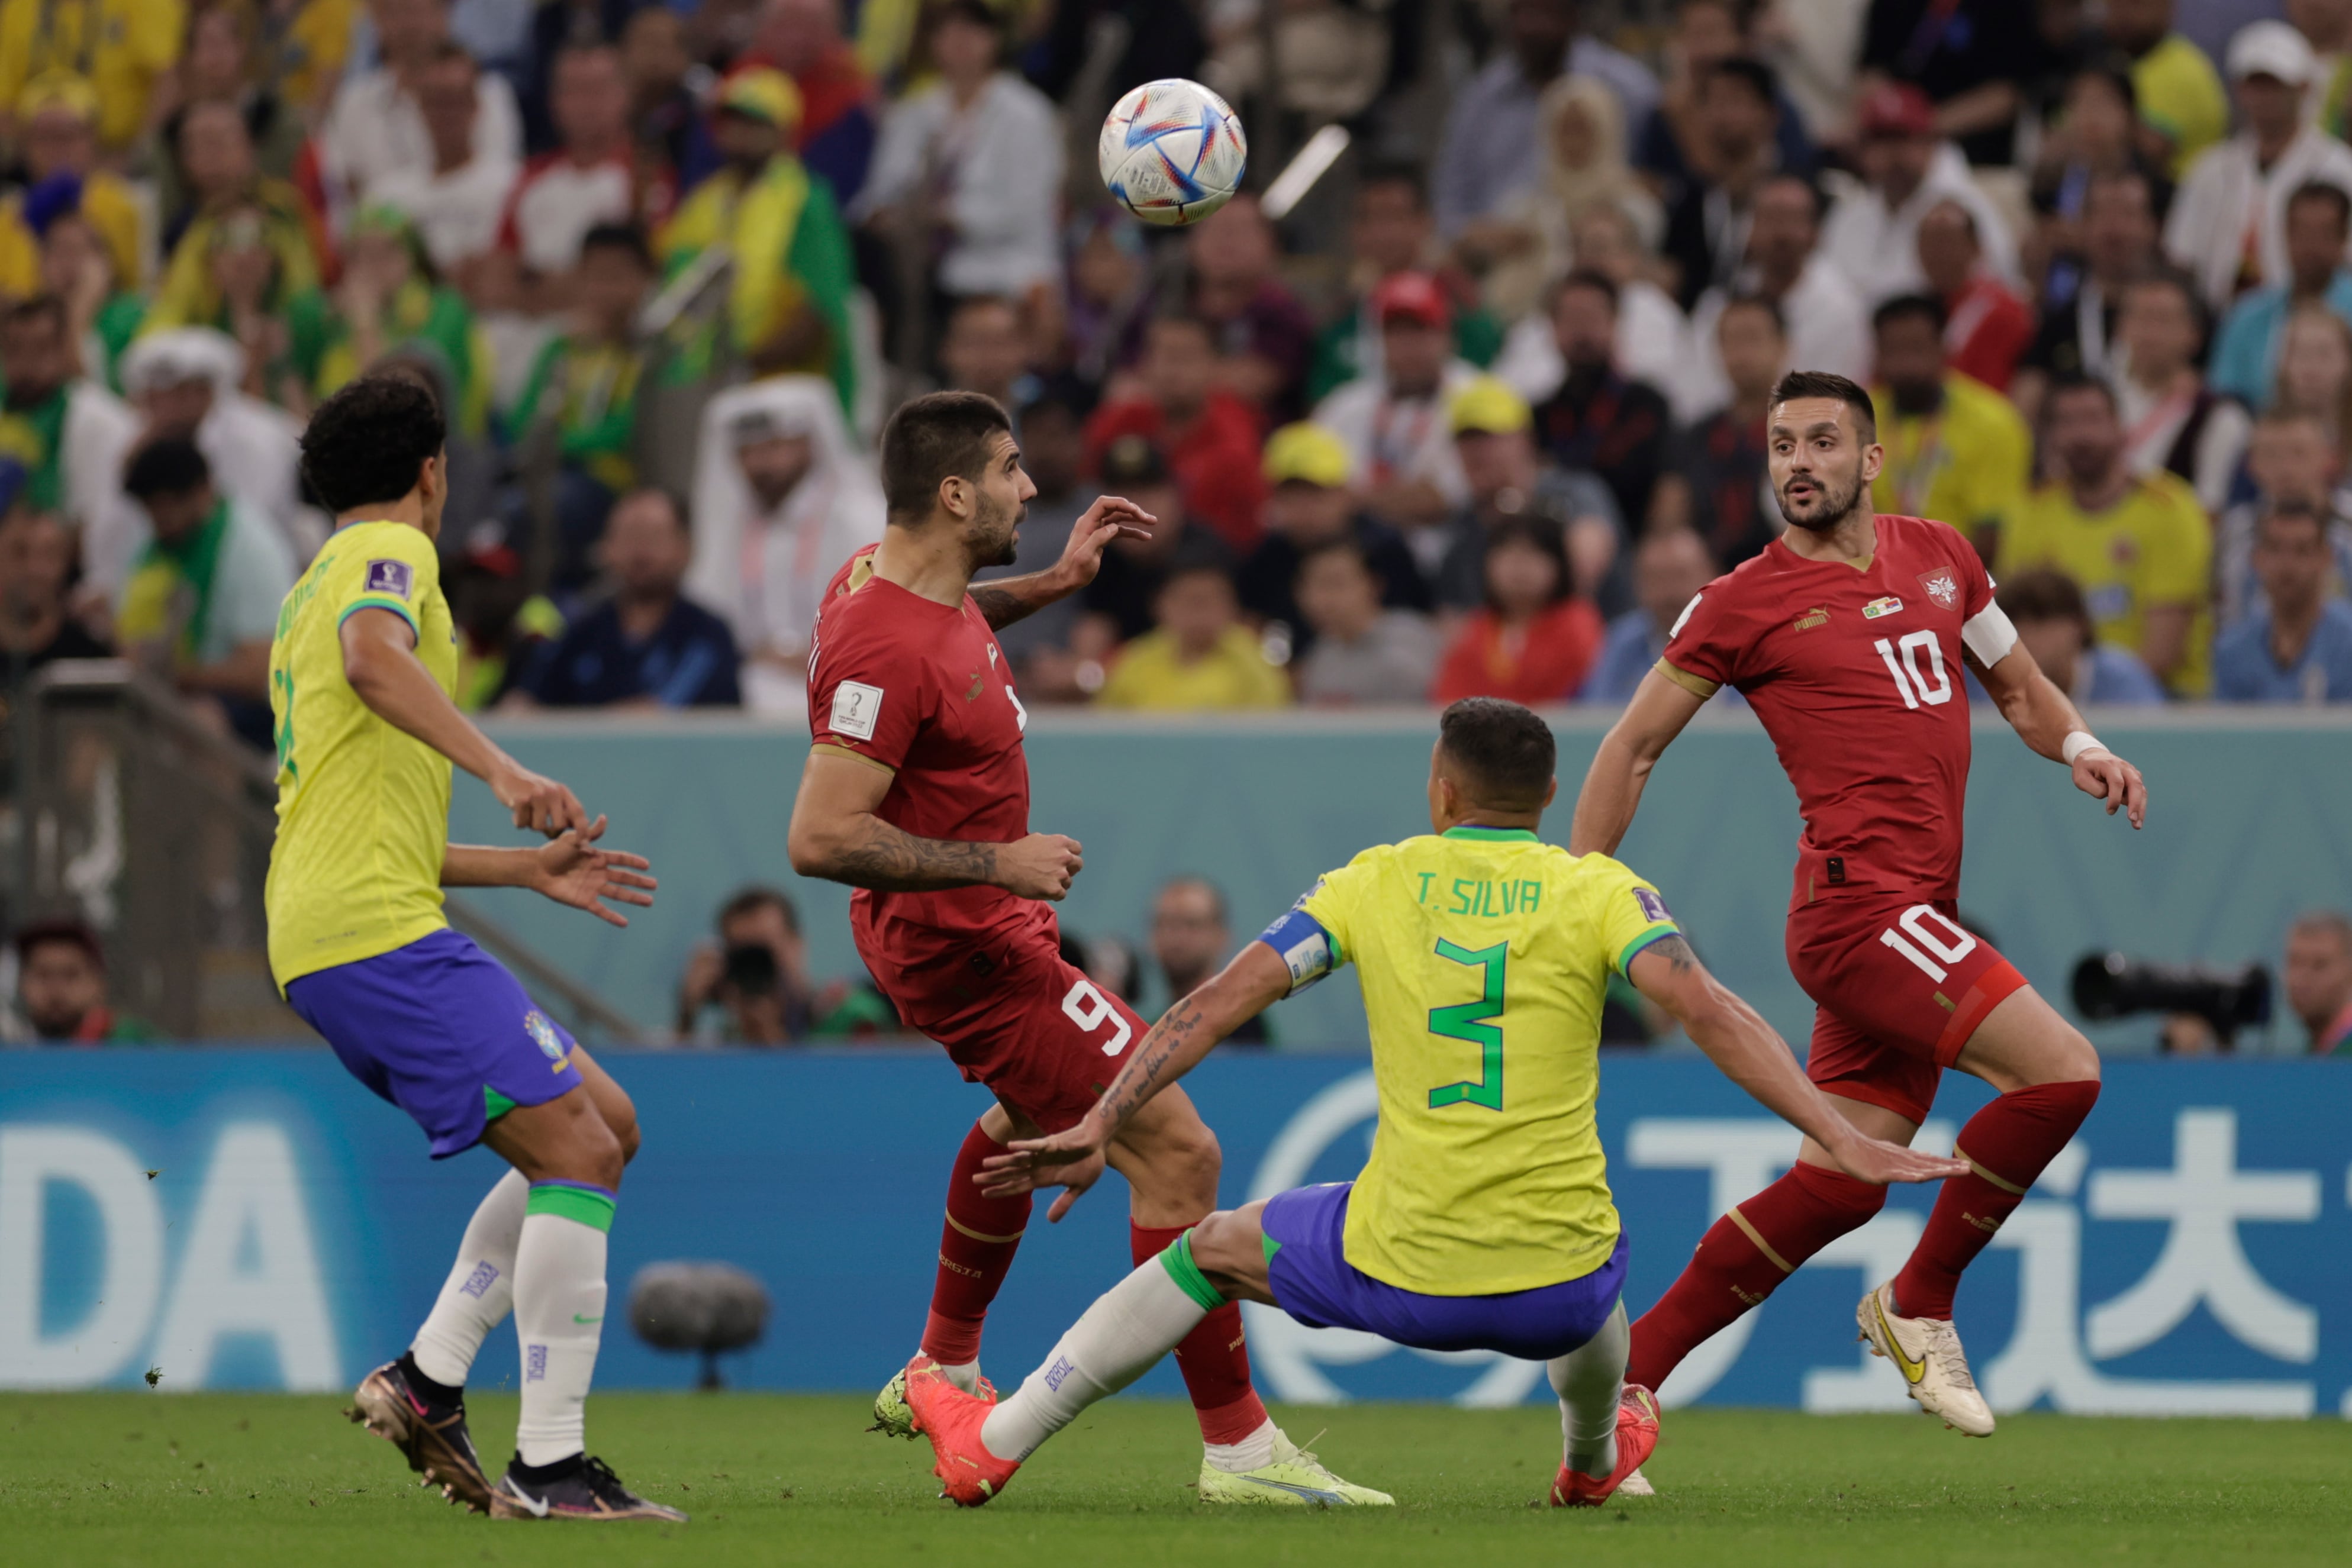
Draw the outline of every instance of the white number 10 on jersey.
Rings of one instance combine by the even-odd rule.
[[[1934,630],[1922,630],[1906,634],[1896,643],[1882,637],[1873,644],[1892,676],[1907,709],[1938,706],[1951,701],[1955,691],[1942,657],[1939,642]],[[1932,687],[1917,659],[1923,649],[1927,656],[1928,669],[1933,677]]]

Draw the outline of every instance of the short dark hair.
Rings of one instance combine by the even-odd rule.
[[[1454,701],[1440,716],[1440,750],[1459,769],[1478,803],[1517,812],[1540,810],[1554,777],[1557,759],[1556,741],[1548,725],[1528,707],[1502,698],[1475,696]]]
[[[1738,81],[1746,85],[1763,104],[1778,110],[1780,91],[1777,75],[1769,65],[1752,56],[1734,55],[1717,62],[1707,75],[1709,83],[1727,78]]]
[[[211,482],[211,473],[206,458],[193,441],[177,436],[152,440],[138,449],[129,462],[122,483],[125,493],[142,503],[159,497],[189,495]]]
[[[687,502],[679,493],[667,486],[650,483],[642,483],[616,496],[607,512],[615,511],[623,505],[646,498],[657,499],[662,503],[682,533],[692,536],[692,519]]]
[[[976,481],[988,461],[992,436],[1012,434],[1012,422],[1003,408],[987,394],[965,391],[946,391],[924,394],[903,403],[887,420],[880,439],[879,458],[887,514],[891,521],[913,524],[929,517],[942,483],[952,476]]]
[[[1941,300],[1927,293],[1906,293],[1896,295],[1884,301],[1874,309],[1871,319],[1874,332],[1881,332],[1894,321],[1915,317],[1929,320],[1939,338],[1947,327],[1948,319],[1948,311]]]
[[[1209,894],[1219,925],[1229,925],[1229,911],[1223,893],[1218,884],[1206,876],[1196,873],[1181,873],[1169,878],[1162,883],[1155,895],[1155,900],[1172,890],[1182,887],[1198,887]]]
[[[738,890],[721,904],[715,922],[720,928],[730,922],[755,913],[764,908],[773,907],[781,914],[789,931],[796,936],[802,931],[796,908],[788,895],[777,888],[764,884],[752,884]]]
[[[1361,169],[1357,177],[1357,189],[1359,195],[1379,186],[1402,186],[1407,188],[1413,197],[1417,208],[1425,208],[1427,204],[1426,186],[1421,169],[1415,164],[1402,160],[1389,158],[1370,162]]]
[[[2073,72],[2067,85],[2084,78],[2095,78],[2118,94],[2126,109],[2135,120],[2138,117],[2138,101],[2137,85],[2131,74],[2131,60],[2118,52],[2103,52]]]
[[[1781,169],[1765,175],[1757,187],[1759,193],[1767,186],[1784,183],[1795,185],[1803,191],[1810,200],[1813,221],[1818,224],[1825,212],[1827,204],[1822,190],[1817,182],[1804,174],[1790,170]]]
[[[37,321],[46,321],[61,334],[68,330],[69,319],[67,308],[61,298],[53,293],[42,292],[21,299],[7,307],[0,316],[0,326],[16,327]]]
[[[1867,390],[1850,379],[1833,372],[1815,371],[1790,371],[1775,385],[1769,404],[1774,408],[1790,402],[1805,399],[1828,399],[1843,402],[1853,413],[1860,438],[1866,444],[1875,440],[1875,410]]]
[[[1777,330],[1785,336],[1787,331],[1786,317],[1780,303],[1766,295],[1750,291],[1736,292],[1727,298],[1718,315],[1718,320],[1735,308],[1755,309],[1767,314]]]
[[[1592,267],[1578,267],[1568,273],[1556,286],[1551,298],[1554,304],[1570,290],[1581,287],[1604,296],[1613,314],[1620,307],[1620,290],[1615,281],[1605,274]]]
[[[20,962],[28,960],[35,950],[43,946],[64,944],[79,948],[100,969],[106,967],[101,941],[94,929],[85,922],[72,917],[57,917],[29,923],[18,929],[13,939]]]
[[[2095,630],[2081,589],[2073,578],[2058,570],[2043,568],[2021,571],[2004,579],[1996,589],[1995,602],[2014,622],[2042,622],[2063,621],[2074,622],[2080,631],[2083,646],[2088,646]]]
[[[1356,538],[1350,533],[1313,544],[1299,552],[1293,576],[1294,581],[1303,578],[1309,566],[1315,561],[1326,556],[1343,556],[1353,560],[1377,581],[1365,549]]]
[[[591,226],[583,236],[579,249],[583,258],[590,250],[609,249],[625,251],[645,269],[651,272],[655,265],[650,247],[642,229],[634,223],[599,223]],[[608,46],[595,46],[600,49]]]
[[[2111,413],[2119,413],[2119,404],[2113,386],[2104,378],[2079,371],[2063,372],[2052,377],[2043,396],[2042,408],[2045,418],[2061,396],[2091,392],[2103,398]]]
[[[418,374],[379,371],[358,378],[331,395],[313,413],[301,438],[301,473],[330,513],[338,516],[367,506],[397,502],[415,488],[424,463],[443,454],[447,426],[438,400]]]
[[[2339,232],[2352,230],[2352,195],[2335,184],[2315,180],[2303,183],[2294,189],[2287,197],[2286,211],[2297,204],[2308,202],[2319,202],[2329,205],[2334,211],[2336,225]]]
[[[2293,518],[2307,523],[2324,542],[2331,521],[2319,508],[2305,501],[2295,499],[2282,499],[2273,502],[2263,511],[2257,521],[2256,540],[2260,542],[2272,524],[2280,518]]]

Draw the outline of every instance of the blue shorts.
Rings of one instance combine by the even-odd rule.
[[[543,1103],[582,1084],[569,1033],[538,1009],[512,975],[464,936],[445,928],[393,951],[301,976],[286,986],[286,998],[296,1012],[327,1040],[345,1067],[376,1094],[402,1108],[428,1134],[434,1158],[457,1154],[478,1143],[492,1109]]]
[[[1487,1350],[1528,1360],[1549,1360],[1584,1345],[1604,1324],[1618,1302],[1627,1270],[1628,1244],[1622,1230],[1608,1260],[1586,1275],[1552,1285],[1492,1295],[1439,1296],[1409,1291],[1372,1278],[1351,1266],[1344,1257],[1343,1239],[1352,1182],[1286,1190],[1265,1201],[1262,1228],[1270,1245],[1269,1275],[1276,1301],[1291,1318],[1313,1327],[1343,1327],[1368,1332],[1409,1347],[1434,1351]]]

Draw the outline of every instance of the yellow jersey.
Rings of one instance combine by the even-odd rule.
[[[1397,1287],[1440,1296],[1487,1295],[1553,1285],[1587,1274],[1606,1262],[1621,1234],[1595,1120],[1601,1015],[1609,978],[1646,946],[1678,930],[1656,890],[1609,856],[1574,856],[1526,831],[1465,827],[1368,850],[1326,877],[1264,938],[1291,968],[1294,992],[1343,964],[1355,964],[1368,1017],[1380,1111],[1371,1153],[1350,1197],[1342,1246],[1352,1267]]]
[[[1974,540],[1997,523],[2023,497],[2029,480],[2033,442],[2022,420],[2006,396],[1964,374],[1953,372],[1945,377],[1943,404],[1935,413],[1920,416],[1900,413],[1886,388],[1873,391],[1880,441],[1885,451],[1885,465],[1872,486],[1872,505],[1880,513],[1929,517],[1948,523]]]
[[[2098,642],[2138,653],[2144,643],[2147,611],[2153,605],[2189,604],[2195,610],[2182,661],[2165,684],[2181,696],[2200,696],[2210,688],[2212,530],[2203,508],[2189,484],[2167,471],[2136,477],[2121,500],[2096,515],[2084,512],[2063,480],[2043,485],[2024,500],[2003,527],[1997,563],[2000,576],[2035,567],[2051,567],[2073,578],[2081,587]]]
[[[352,690],[344,674],[340,627],[356,611],[379,608],[401,616],[416,634],[416,654],[435,679],[454,695],[459,654],[433,540],[411,525],[379,521],[346,525],[335,533],[282,602],[270,653],[270,691],[278,758],[278,824],[265,892],[272,972],[279,988],[303,975],[389,952],[445,926],[440,878],[446,845],[452,769],[449,760],[374,713]]]

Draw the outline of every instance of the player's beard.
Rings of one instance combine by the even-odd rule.
[[[1025,507],[1017,503],[1009,507],[999,507],[983,491],[980,496],[972,536],[975,570],[1013,565],[1017,558],[1018,527],[1025,517]]]
[[[1806,476],[1816,489],[1815,509],[1808,515],[1800,515],[1788,497],[1786,485],[1781,486],[1775,497],[1788,523],[1819,535],[1832,532],[1853,514],[1862,498],[1864,488],[1858,463],[1847,486],[1842,490],[1818,474]]]

